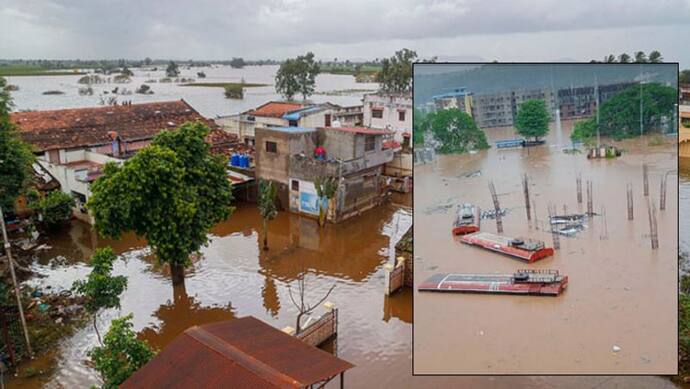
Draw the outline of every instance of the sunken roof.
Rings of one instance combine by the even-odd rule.
[[[84,108],[10,113],[10,120],[17,125],[21,138],[41,151],[102,145],[111,143],[113,132],[126,141],[150,139],[163,130],[174,129],[184,123],[192,121],[202,121],[213,129],[216,125],[202,116],[183,100],[174,101]]]
[[[126,388],[162,387],[169,388],[209,387],[296,388],[301,388],[327,380],[353,367],[350,363],[310,345],[267,324],[250,316],[233,320],[192,327],[177,337],[155,357],[131,376],[121,387]]]

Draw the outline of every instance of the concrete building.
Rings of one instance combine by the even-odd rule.
[[[690,105],[679,105],[679,157],[687,160],[690,159]]]
[[[441,94],[433,96],[432,98],[435,110],[451,109],[452,108],[465,112],[470,115],[472,115],[473,99],[472,93],[468,92],[465,87],[455,89],[451,92]]]
[[[10,120],[17,125],[21,139],[33,146],[37,159],[37,163],[59,182],[61,191],[72,195],[76,198],[75,216],[89,222],[93,221],[84,206],[91,195],[90,184],[100,176],[104,165],[109,162],[120,164],[144,147],[150,144],[154,137],[162,131],[171,130],[187,122],[200,121],[209,126],[211,131],[207,138],[213,152],[224,154],[235,145],[239,145],[237,138],[221,130],[211,121],[204,118],[183,100],[166,102],[109,106],[105,107],[10,113]]]
[[[394,134],[394,139],[400,142],[403,142],[403,133],[412,131],[412,116],[413,112],[412,97],[409,93],[380,93],[365,94],[363,98],[363,119],[364,127],[392,131]]]
[[[598,86],[598,93],[594,86],[590,86],[573,88],[564,88],[557,91],[557,103],[560,110],[561,118],[564,120],[588,117],[595,115],[597,103],[597,92],[599,97],[599,105],[623,90],[637,84],[631,82],[627,83],[620,83]]]
[[[226,131],[237,136],[243,143],[254,146],[256,137],[255,132],[256,128],[281,127],[302,127],[306,128],[325,127],[330,127],[337,112],[343,113],[339,107],[331,103],[317,104],[304,104],[300,103],[271,101],[251,110],[235,115],[220,117],[214,120]]]
[[[321,199],[318,198],[314,182],[319,178],[333,177],[337,179],[339,187],[335,197],[327,206],[328,210],[327,217],[330,222],[339,222],[366,210],[380,203],[387,195],[387,185],[383,173],[384,165],[393,160],[394,149],[383,148],[384,137],[392,135],[389,131],[357,127],[324,127],[318,128],[286,127],[278,128],[256,128],[256,175],[258,179],[271,180],[278,184],[278,196],[282,209],[318,218]],[[314,159],[313,152],[316,145],[322,145],[326,152],[326,160]]]
[[[680,104],[686,105],[690,105],[690,84],[681,84],[680,87]]]
[[[334,114],[334,126],[339,126],[336,123],[343,127],[359,127],[363,126],[363,107],[364,106],[360,105],[353,106],[339,107]]]

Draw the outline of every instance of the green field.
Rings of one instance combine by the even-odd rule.
[[[73,70],[67,69],[62,69],[58,70],[48,69],[42,67],[29,65],[4,65],[0,64],[0,76],[49,76],[72,75],[82,75],[87,73],[74,69]]]
[[[256,87],[269,86],[268,84],[252,83],[245,83],[223,82],[215,82],[217,83],[211,82],[207,83],[203,82],[195,82],[193,83],[188,83],[179,85],[181,86],[204,87],[216,87],[220,88],[231,87]]]

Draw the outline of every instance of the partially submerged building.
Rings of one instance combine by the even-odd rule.
[[[329,177],[335,178],[338,183],[338,190],[330,204],[324,206],[328,207],[327,219],[332,222],[339,222],[366,210],[382,202],[387,195],[387,184],[383,174],[384,165],[393,160],[394,150],[383,148],[384,138],[392,136],[390,131],[361,127],[326,127],[314,128],[292,127],[268,127],[256,129],[256,179],[270,180],[278,184],[278,198],[282,209],[310,216],[318,216],[323,199],[319,199],[315,186],[315,181]],[[315,158],[314,151],[317,146],[322,146],[326,154],[324,159]]]
[[[220,117],[215,120],[226,131],[237,136],[244,144],[255,145],[255,128],[286,127],[305,127],[310,128],[331,126],[335,115],[340,111],[340,107],[330,103],[316,104],[307,104],[291,102],[270,101],[256,108],[234,115]]]
[[[39,165],[59,182],[62,191],[73,195],[76,199],[75,216],[89,222],[92,221],[84,206],[91,195],[90,184],[100,176],[104,165],[109,162],[120,164],[144,147],[150,144],[155,136],[162,131],[172,130],[187,122],[199,121],[209,126],[211,131],[207,138],[213,152],[224,153],[239,144],[236,137],[221,130],[211,121],[202,116],[183,100],[165,102],[119,105],[89,108],[68,109],[11,113],[10,120],[18,126],[20,136],[23,140],[32,145]]]

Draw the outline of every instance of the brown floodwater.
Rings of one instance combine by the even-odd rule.
[[[495,148],[473,154],[441,156],[436,162],[415,167],[415,280],[419,282],[438,272],[511,273],[520,268],[557,269],[569,276],[570,283],[565,293],[557,297],[414,293],[414,368],[416,373],[510,374],[515,373],[548,374],[675,374],[677,361],[677,313],[678,193],[677,138],[667,138],[663,145],[652,146],[648,137],[616,143],[625,150],[622,157],[609,160],[588,160],[584,154],[565,154],[555,142],[568,139],[572,122],[564,122],[562,135],[552,128],[546,145],[527,149],[499,150]],[[537,238],[552,246],[552,235],[544,230],[548,204],[554,204],[561,214],[565,205],[569,214],[586,212],[586,180],[592,180],[594,211],[600,214],[587,221],[587,229],[572,237],[560,237],[561,247],[553,257],[529,264],[461,243],[450,234],[455,204],[469,201],[485,209],[493,209],[488,183],[493,180],[502,207],[509,210],[503,218],[504,235]],[[658,212],[659,250],[651,250],[647,210],[642,188],[642,163],[649,165],[650,198],[659,203],[660,178],[669,170],[665,210]],[[527,222],[521,176],[525,172],[530,178],[530,196],[536,202],[537,222]],[[489,140],[515,138],[512,127],[486,130]],[[626,183],[632,183],[634,195],[634,221],[627,221]],[[582,176],[583,204],[577,204],[576,175]],[[481,230],[496,233],[496,221],[483,219]],[[481,176],[465,177],[466,172],[481,171]],[[438,206],[454,204],[449,210]],[[613,345],[622,349],[613,353]]]

